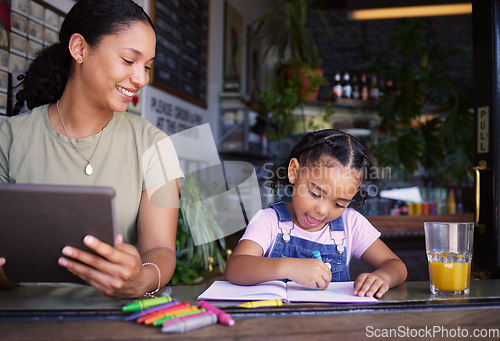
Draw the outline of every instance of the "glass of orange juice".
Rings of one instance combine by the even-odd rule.
[[[469,293],[474,224],[467,222],[424,222],[426,249],[429,267],[430,289],[433,294],[463,295]]]

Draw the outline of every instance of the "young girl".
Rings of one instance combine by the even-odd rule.
[[[382,297],[387,290],[404,282],[407,272],[405,265],[379,238],[380,234],[356,209],[363,204],[364,199],[360,192],[360,186],[370,166],[364,147],[353,136],[337,130],[327,129],[306,134],[294,148],[285,163],[275,168],[270,178],[274,190],[284,185],[292,188],[292,202],[271,204],[271,208],[260,210],[251,220],[244,234],[227,263],[226,275],[228,280],[238,285],[252,285],[271,280],[287,279],[312,288],[326,288],[330,281],[350,281],[348,267],[351,256],[361,257],[373,268],[373,272],[360,274],[354,283],[354,295]],[[313,258],[313,251],[319,251],[323,260]]]

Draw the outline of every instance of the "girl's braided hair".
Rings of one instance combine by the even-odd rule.
[[[288,179],[288,166],[292,158],[296,158],[299,162],[301,166],[313,165],[319,162],[322,156],[327,156],[338,162],[344,167],[362,172],[365,179],[372,167],[368,156],[364,147],[359,140],[349,134],[339,130],[333,129],[326,129],[307,133],[292,150],[287,159],[283,162],[274,166],[267,181],[268,185],[274,193],[281,187],[291,185]],[[366,198],[366,193],[361,187],[352,200],[350,206],[357,209],[363,205]],[[331,168],[335,165],[331,163]]]

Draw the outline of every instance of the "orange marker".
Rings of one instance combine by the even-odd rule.
[[[206,313],[206,310],[202,308],[199,308],[194,310],[186,312],[180,313],[165,317],[161,319],[154,322],[152,326],[163,326],[163,324],[169,321],[180,319],[184,319],[197,316],[198,315],[204,313]]]
[[[137,320],[137,323],[142,323],[148,319],[158,314],[170,311],[174,311],[179,309],[182,308],[189,307],[191,303],[187,302],[184,302],[177,304],[170,307],[164,308],[147,314],[141,317]]]
[[[190,306],[188,307],[182,308],[175,310],[162,313],[160,313],[146,320],[145,323],[147,325],[151,325],[156,321],[163,319],[163,318],[181,314],[187,312],[194,311],[192,310],[196,310],[199,308],[196,306]]]

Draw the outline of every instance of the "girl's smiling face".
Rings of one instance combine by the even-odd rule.
[[[288,175],[290,183],[294,185],[292,197],[292,203],[288,206],[292,214],[295,223],[302,229],[312,232],[322,229],[328,222],[336,219],[342,214],[358,191],[361,183],[362,172],[344,167],[340,163],[335,161],[330,158],[323,156],[317,163],[309,165],[302,166],[296,158],[291,159],[288,169]]]

